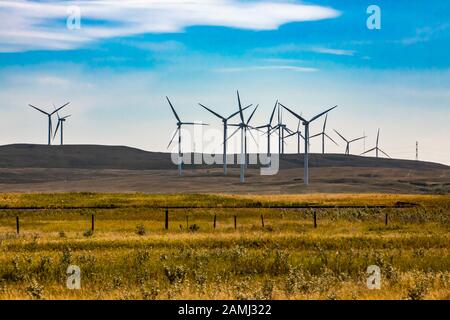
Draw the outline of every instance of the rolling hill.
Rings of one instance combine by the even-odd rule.
[[[334,192],[382,192],[405,193],[450,193],[450,167],[442,164],[418,161],[365,157],[339,154],[314,154],[310,155],[311,185],[307,187],[303,186],[303,155],[287,154],[281,157],[279,174],[271,176],[261,176],[257,165],[249,166],[245,185],[239,183],[237,166],[231,166],[229,176],[223,177],[220,165],[185,165],[184,177],[178,177],[176,169],[168,153],[149,152],[124,146],[82,145],[49,146],[45,145],[16,144],[0,146],[0,192],[91,191],[106,192],[190,192],[269,193]]]

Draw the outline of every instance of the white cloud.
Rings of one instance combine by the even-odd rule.
[[[319,48],[311,48],[310,51],[318,53],[326,54],[337,55],[353,56],[354,52],[354,51],[349,50],[335,49],[327,48],[323,48],[317,47]]]
[[[298,72],[315,72],[319,70],[315,68],[286,65],[269,65],[267,66],[257,66],[241,67],[237,67],[223,68],[215,69],[216,72],[243,72],[254,71],[275,70],[284,70]]]
[[[351,56],[355,55],[355,51],[351,50],[338,49],[322,47],[314,47],[295,44],[285,44],[277,46],[262,48],[257,48],[253,51],[267,53],[276,53],[301,52],[313,52],[323,54]]]
[[[0,4],[0,19],[2,26],[0,33],[0,51],[23,51],[43,49],[61,50],[77,48],[96,40],[108,38],[148,33],[165,33],[182,32],[186,27],[199,25],[216,26],[255,30],[271,30],[290,22],[311,21],[338,17],[341,13],[331,8],[316,5],[296,4],[286,1],[272,1],[246,2],[234,0],[173,0],[166,2],[159,0],[129,0],[64,1],[48,0],[43,1],[9,0],[2,0]],[[71,6],[78,6],[81,10],[81,29],[70,30],[66,28],[67,10]],[[91,23],[94,21],[102,23]]]

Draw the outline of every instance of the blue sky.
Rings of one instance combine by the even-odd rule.
[[[239,88],[246,103],[260,104],[260,110],[255,117],[255,124],[264,123],[276,99],[308,116],[337,103],[340,107],[330,115],[328,132],[337,129],[352,137],[367,133],[366,148],[373,145],[377,128],[381,128],[381,145],[392,157],[415,158],[415,140],[419,141],[421,159],[450,163],[450,19],[450,3],[446,1],[248,1],[226,0],[173,1],[169,4],[156,1],[112,1],[108,7],[100,1],[7,1],[0,3],[0,23],[4,24],[0,31],[0,91],[3,133],[0,140],[3,144],[20,142],[45,143],[45,119],[26,106],[31,103],[52,109],[51,105],[72,101],[67,111],[74,116],[67,122],[66,143],[96,143],[129,145],[148,150],[165,150],[173,128],[174,122],[164,98],[168,94],[184,118],[209,122],[219,130],[221,124],[196,106],[199,101],[225,113],[232,113],[235,107],[235,90]],[[367,7],[374,4],[381,8],[381,30],[370,30],[366,27]],[[67,8],[74,5],[81,9],[81,29],[67,30]],[[328,145],[329,152],[342,152],[345,147]],[[215,149],[221,143],[211,142],[205,149]],[[354,147],[355,154],[363,151],[363,144]],[[312,151],[320,151],[319,142],[312,144]],[[188,138],[183,147],[187,150],[193,147]],[[296,127],[295,120],[285,117],[292,127]],[[294,151],[296,144],[292,141],[287,150]],[[321,122],[313,130],[319,130]]]

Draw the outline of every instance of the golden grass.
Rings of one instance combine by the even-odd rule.
[[[207,195],[78,194],[64,194],[2,195],[0,205],[7,210],[0,209],[0,299],[301,299],[450,299],[450,217],[448,196],[384,195],[325,195],[229,196]],[[322,209],[317,211],[318,229],[313,227],[311,210],[262,208],[257,206],[301,204],[352,205],[392,205],[399,201],[417,203],[421,206],[412,208],[384,208]],[[82,290],[70,290],[66,288],[66,269],[69,264],[79,265],[82,271]],[[382,273],[382,290],[369,290],[366,286],[366,267],[372,264],[380,266]],[[170,209],[169,230],[164,230],[164,210],[153,208],[162,203],[174,205],[205,204],[217,207],[202,209]],[[92,213],[95,217],[95,231],[90,237],[82,234],[89,229]],[[21,233],[15,234],[15,216],[20,217]],[[219,208],[225,204],[244,207],[239,209]],[[145,234],[139,235],[134,231],[141,224]],[[33,210],[14,209],[14,207],[47,208]],[[390,217],[388,225],[384,224],[385,213]],[[217,216],[217,227],[213,228],[213,216]],[[186,215],[190,227],[195,224],[198,228],[187,229]],[[98,204],[104,208],[86,208]],[[78,209],[68,209],[63,206],[82,207]],[[265,228],[261,224],[261,215],[264,216]],[[233,227],[237,215],[237,230]]]

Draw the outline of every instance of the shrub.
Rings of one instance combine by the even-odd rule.
[[[146,234],[146,232],[145,228],[143,224],[140,224],[136,226],[135,232],[137,235],[141,235],[141,236]]]

